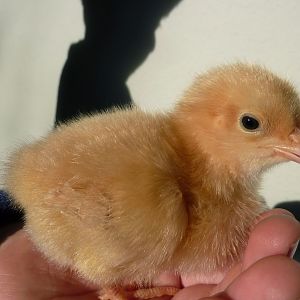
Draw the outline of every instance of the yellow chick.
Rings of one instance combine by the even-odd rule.
[[[133,284],[137,289],[151,287],[152,278],[165,271],[182,275],[196,272],[207,275],[227,269],[241,254],[246,244],[248,232],[254,220],[266,207],[258,192],[261,174],[273,165],[290,160],[300,163],[300,101],[293,87],[288,83],[262,67],[238,63],[216,68],[197,78],[172,111],[165,113],[149,113],[137,108],[113,111],[80,118],[59,127],[43,139],[22,148],[12,155],[7,171],[6,186],[18,205],[26,211],[26,228],[33,241],[46,256],[60,266],[73,268],[84,278],[104,288],[99,299],[126,299],[121,288]],[[136,291],[136,297],[149,298],[163,294],[173,294],[177,290],[167,287]]]

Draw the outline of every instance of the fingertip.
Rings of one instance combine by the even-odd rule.
[[[276,216],[285,215],[289,216],[293,218],[295,218],[295,216],[289,211],[285,209],[279,208],[275,208],[266,211],[260,214],[256,220],[256,223],[258,223],[264,219],[265,219],[272,216]]]
[[[270,215],[259,222],[253,229],[250,235],[248,245],[245,254],[243,264],[243,270],[247,269],[247,268],[260,259],[268,256],[277,255],[284,255],[288,256],[291,252],[291,247],[299,240],[300,236],[300,223],[296,219],[292,217],[288,214],[283,214],[279,215]]]

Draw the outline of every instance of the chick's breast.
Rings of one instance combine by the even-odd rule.
[[[25,210],[27,228],[38,247],[49,257],[61,265],[72,266],[88,279],[103,284],[117,283],[126,280],[138,282],[148,280],[165,267],[183,236],[187,222],[186,212],[180,189],[178,185],[176,155],[172,148],[167,119],[166,115],[153,115],[134,109],[87,117],[60,127],[43,140],[23,148],[12,156],[7,178],[7,187],[16,200]]]

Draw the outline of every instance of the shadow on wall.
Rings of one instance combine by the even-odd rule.
[[[150,1],[132,0],[82,0],[86,30],[84,40],[72,45],[69,51],[69,55],[63,70],[60,83],[56,116],[56,123],[64,122],[78,115],[109,109],[113,106],[131,106],[132,100],[126,82],[128,78],[144,61],[155,46],[155,31],[163,17],[167,15],[181,0],[154,0]]]
[[[108,109],[114,106],[131,106],[132,100],[126,82],[128,78],[144,61],[155,46],[155,31],[163,17],[167,15],[181,0],[153,0],[149,1],[137,0],[82,0],[86,30],[84,40],[72,45],[62,73],[59,87],[56,119],[56,123],[64,122],[79,115]],[[4,192],[0,191],[0,240],[21,226],[22,213],[9,205],[9,196]],[[7,227],[7,224],[15,224]]]

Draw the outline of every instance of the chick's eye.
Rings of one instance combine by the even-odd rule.
[[[259,129],[260,125],[259,121],[253,116],[249,115],[244,115],[241,119],[241,123],[242,127],[248,131],[254,131],[258,129]]]

